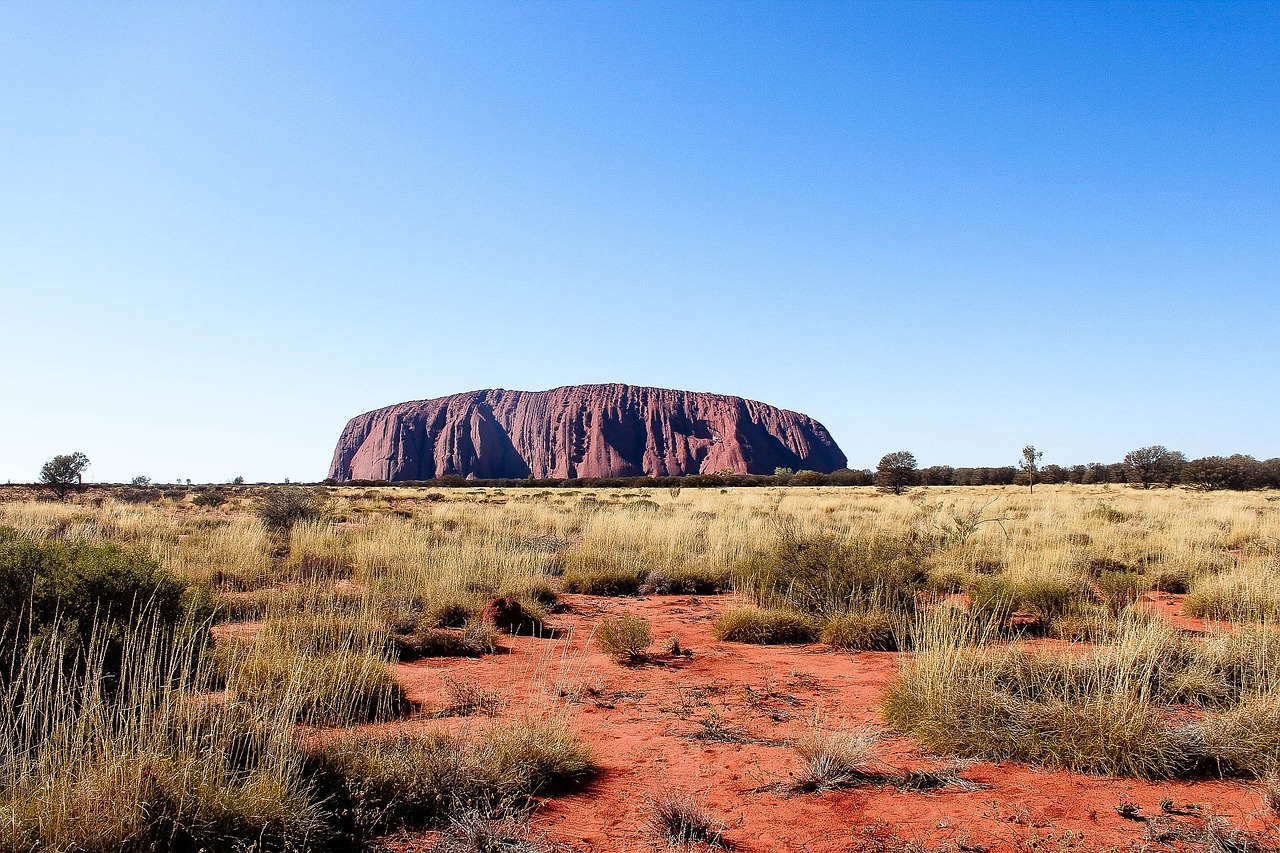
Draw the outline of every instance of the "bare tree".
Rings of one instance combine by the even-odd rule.
[[[1039,470],[1039,463],[1043,456],[1042,452],[1037,450],[1033,445],[1027,445],[1022,450],[1022,457],[1017,466],[1028,474],[1029,491],[1033,493],[1036,475]]]

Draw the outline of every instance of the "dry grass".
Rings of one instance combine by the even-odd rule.
[[[637,663],[647,659],[647,652],[653,641],[652,625],[644,619],[631,615],[625,615],[617,617],[606,617],[600,620],[593,635],[594,642],[600,649],[620,663]]]
[[[962,643],[943,634],[921,648],[883,698],[885,715],[892,724],[938,751],[979,758],[1012,759],[1088,772],[1155,778],[1195,775],[1258,776],[1274,772],[1280,759],[1280,680],[1276,668],[1279,636],[1272,629],[1240,630],[1218,637],[1188,638],[1159,623],[1135,619],[1121,626],[1115,645],[1084,652],[1025,651],[1010,646]],[[1180,707],[1196,709],[1190,722],[1174,711]]]
[[[722,641],[761,644],[780,644],[811,643],[817,639],[819,628],[817,622],[804,614],[789,610],[767,609],[752,607],[742,607],[727,612],[714,621],[713,630],[716,638]]]
[[[365,759],[332,745],[324,757],[299,751],[296,725],[394,719],[405,703],[389,667],[396,655],[488,651],[497,641],[476,621],[487,602],[505,595],[541,621],[560,591],[606,594],[698,593],[728,586],[748,603],[716,620],[716,637],[731,642],[814,642],[852,649],[918,649],[886,699],[885,714],[894,725],[939,751],[1141,776],[1208,774],[1264,777],[1280,771],[1280,647],[1271,624],[1280,621],[1280,508],[1264,494],[1067,486],[1014,489],[930,489],[893,497],[867,489],[616,490],[453,490],[334,488],[316,490],[324,514],[303,511],[282,523],[256,514],[263,497],[251,489],[226,490],[217,504],[177,491],[137,504],[86,494],[66,502],[0,501],[0,523],[27,538],[141,549],[167,571],[218,599],[223,619],[253,618],[260,626],[226,632],[204,659],[159,634],[132,640],[117,694],[101,691],[55,664],[54,651],[34,649],[4,698],[0,848],[145,849],[181,842],[194,848],[325,846],[331,837],[402,825],[460,767],[484,789],[453,786],[451,805],[435,813],[459,846],[508,835],[513,849],[537,849],[510,803],[584,771],[589,763],[564,727],[507,729],[482,717],[463,722],[486,730],[448,743],[352,742]],[[1187,614],[1255,625],[1191,639],[1143,615],[1143,591],[1188,589]],[[814,784],[876,770],[853,742],[812,743]],[[360,828],[335,818],[334,780],[370,792]],[[1029,629],[1098,644],[1094,650],[1022,652],[1016,640]],[[502,703],[462,696],[471,713],[499,713]],[[213,684],[217,703],[201,696]]]
[[[660,843],[670,847],[688,848],[694,846],[700,846],[722,849],[733,849],[724,834],[726,827],[724,823],[715,819],[701,802],[692,793],[671,791],[659,796],[650,806],[647,823],[650,832]]]

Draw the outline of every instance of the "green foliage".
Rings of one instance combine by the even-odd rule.
[[[440,826],[452,818],[471,813],[485,813],[542,790],[580,780],[595,770],[591,752],[560,723],[538,720],[494,726],[474,740],[440,731],[402,730],[390,736],[371,734],[327,740],[313,752],[314,771],[342,814],[348,815],[357,838],[368,838],[406,829]]]
[[[897,651],[898,644],[893,616],[885,610],[870,610],[843,614],[829,619],[823,627],[820,636],[821,642],[836,648],[851,650]]]
[[[752,597],[763,607],[775,609],[792,609],[826,618],[854,609],[873,607],[913,608],[916,590],[928,581],[927,572],[901,541],[883,536],[847,541],[832,536],[806,535],[784,522],[779,524],[779,535],[774,546],[745,560],[736,567],[733,574],[735,588]]]
[[[83,473],[90,465],[88,457],[79,451],[70,454],[58,455],[43,465],[39,477],[39,482],[52,487],[60,499],[65,499],[66,493],[74,486],[78,486],[81,482]]]
[[[900,494],[918,481],[917,462],[913,454],[907,451],[898,451],[889,453],[882,457],[878,464],[875,476],[875,484],[881,491],[894,494]]]
[[[0,628],[6,641],[0,645],[0,664],[7,664],[12,651],[25,645],[25,637],[59,634],[70,657],[83,652],[95,630],[104,636],[104,653],[110,665],[119,665],[119,640],[129,623],[145,613],[163,625],[175,625],[188,616],[202,617],[185,582],[163,569],[146,554],[114,545],[86,545],[25,538],[12,531],[0,530]]]
[[[646,572],[633,561],[614,555],[572,552],[565,555],[565,568],[561,580],[563,589],[569,593],[609,596],[633,595],[638,592]]]

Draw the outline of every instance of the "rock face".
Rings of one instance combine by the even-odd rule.
[[[336,480],[422,480],[451,474],[471,478],[549,478],[659,476],[710,473],[730,468],[739,473],[771,474],[778,467],[829,472],[846,466],[846,458],[823,425],[810,417],[740,397],[614,384],[563,387],[539,392],[482,390],[390,406],[357,416],[348,423],[337,444],[328,476]]]

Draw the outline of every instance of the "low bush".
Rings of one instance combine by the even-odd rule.
[[[766,609],[751,607],[742,607],[727,612],[713,622],[713,632],[718,640],[756,644],[779,644],[812,643],[818,638],[819,627],[810,617],[790,610]]]
[[[871,758],[871,751],[880,740],[880,735],[867,727],[848,731],[814,732],[794,742],[792,746],[805,763],[793,786],[799,791],[822,791],[848,787],[869,781],[881,781],[885,777],[880,765]]]
[[[916,591],[928,583],[927,571],[901,540],[884,537],[871,537],[849,541],[831,536],[803,534],[788,522],[778,522],[778,539],[771,549],[746,559],[734,568],[732,576],[735,589],[753,598],[763,607],[773,609],[791,609],[821,617],[837,615],[852,608],[883,607],[909,609],[914,606]]]
[[[163,569],[149,555],[112,544],[92,545],[26,538],[11,530],[0,529],[0,637],[0,682],[10,673],[14,651],[25,648],[28,638],[57,635],[69,659],[82,656],[93,634],[101,635],[100,649],[108,672],[119,669],[122,641],[130,624],[145,616],[163,625],[174,626],[182,622],[195,623],[206,617],[207,599],[198,599],[184,581]]]
[[[821,642],[836,648],[852,650],[885,651],[898,651],[897,631],[892,615],[886,610],[870,610],[859,612],[852,612],[833,617],[824,624],[820,636]]]
[[[188,690],[202,681],[192,636],[177,643],[169,630],[148,619],[122,636],[121,668],[108,679],[98,663],[103,658],[102,635],[94,635],[85,654],[90,664],[80,672],[61,672],[62,652],[45,642],[28,646],[16,683],[0,693],[0,766],[4,766],[4,781],[0,788],[0,849],[11,851],[57,850],[150,852],[160,850],[286,850],[325,844],[329,835],[327,815],[302,767],[289,710],[277,707],[250,714],[234,704],[198,701]]]
[[[266,489],[258,494],[257,513],[264,525],[277,532],[288,532],[298,523],[319,521],[324,515],[327,501],[321,494],[311,489],[296,487],[277,487]]]
[[[1122,571],[1102,571],[1093,579],[1093,588],[1104,605],[1113,616],[1117,616],[1125,609],[1134,604],[1149,587],[1149,582],[1142,576],[1132,572]]]
[[[605,617],[601,619],[594,632],[594,642],[601,650],[620,663],[633,663],[647,659],[647,651],[653,640],[652,627],[649,622],[639,617],[628,614],[618,617]]]
[[[370,837],[404,829],[445,826],[452,819],[471,814],[491,814],[518,799],[581,780],[595,770],[591,752],[562,724],[544,719],[494,725],[476,738],[439,731],[401,731],[392,735],[374,734],[330,738],[313,750],[312,759],[322,786],[339,805],[338,812],[348,814],[357,837]]]
[[[1280,622],[1280,578],[1274,564],[1254,563],[1221,573],[1201,576],[1193,584],[1182,604],[1183,612],[1190,616],[1223,621],[1255,621]]]
[[[994,647],[968,648],[946,642],[919,651],[885,695],[882,709],[891,724],[935,750],[994,760],[1018,760],[1079,771],[1153,778],[1166,778],[1202,774],[1256,776],[1274,771],[1280,762],[1280,706],[1275,698],[1280,679],[1275,673],[1280,656],[1280,632],[1238,630],[1219,637],[1189,639],[1158,622],[1134,618],[1119,625],[1114,645],[1086,655]],[[1196,705],[1194,714],[1178,714],[1177,707]]]
[[[395,641],[401,660],[407,660],[426,657],[476,657],[495,652],[498,647],[498,633],[492,626],[480,620],[471,620],[461,629],[425,628],[411,634],[395,636]]]

